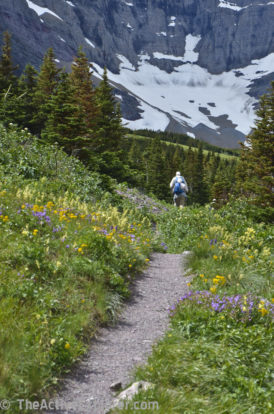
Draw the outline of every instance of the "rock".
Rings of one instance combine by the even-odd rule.
[[[30,2],[23,0],[1,0],[0,5],[0,26],[2,30],[8,30],[12,37],[12,53],[15,64],[19,64],[21,73],[28,62],[39,68],[42,58],[48,48],[52,47],[58,59],[58,66],[69,68],[80,44],[89,61],[98,64],[102,69],[105,65],[113,74],[118,74],[122,56],[128,60],[127,69],[132,72],[137,71],[141,55],[145,56],[149,63],[168,73],[176,72],[176,66],[181,65],[186,52],[188,35],[200,39],[194,49],[198,56],[197,65],[212,74],[218,74],[237,69],[247,67],[254,60],[270,55],[274,50],[273,24],[274,16],[273,2],[258,0],[219,1],[215,0],[148,0],[131,1],[117,0],[79,0],[75,1],[37,0]],[[208,118],[213,129],[203,122],[204,116],[195,125],[179,122],[172,112],[166,112],[160,105],[158,109],[170,119],[165,130],[183,133],[190,132],[200,139],[225,148],[234,148],[245,139],[245,134],[234,127],[232,122],[219,116]],[[121,109],[124,118],[130,121],[141,119],[143,110],[138,96],[128,90],[122,81],[115,85],[115,93],[120,96]],[[262,72],[251,83],[250,96],[257,97],[266,91],[274,74]],[[158,75],[156,81],[163,84],[163,95],[167,85]],[[39,6],[45,12],[36,12]]]
[[[118,391],[122,389],[122,383],[120,382],[114,382],[116,383],[112,383],[110,386],[110,389],[113,391]]]
[[[145,391],[154,387],[154,384],[144,381],[139,381],[134,383],[129,387],[120,393],[114,401],[112,406],[111,409],[118,408],[116,407],[123,408],[124,406],[124,401],[131,401],[135,394],[137,394],[139,391],[143,390]]]

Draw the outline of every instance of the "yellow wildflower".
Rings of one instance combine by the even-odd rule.
[[[38,232],[38,229],[34,229],[33,231],[33,235],[36,236]]]
[[[263,307],[264,308],[262,308],[258,310],[262,315],[263,316],[265,316],[268,312],[268,310]]]
[[[70,350],[70,344],[67,342],[64,347],[64,348],[68,350],[69,348]]]
[[[213,293],[217,292],[216,291],[216,286],[214,286],[210,288],[210,291]]]

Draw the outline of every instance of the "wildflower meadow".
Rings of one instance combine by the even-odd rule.
[[[216,210],[210,206],[186,208],[182,211],[169,211],[159,219],[158,226],[172,253],[191,249],[188,273],[192,275],[192,280],[189,284],[189,292],[178,300],[170,309],[170,328],[163,339],[156,345],[146,365],[136,370],[136,380],[150,381],[154,386],[150,390],[141,392],[133,398],[137,401],[158,401],[160,413],[189,413],[264,414],[273,412],[273,318],[274,310],[273,287],[273,227],[269,224],[255,221],[245,200],[233,200],[221,209]],[[114,412],[125,413],[127,410],[114,410]]]

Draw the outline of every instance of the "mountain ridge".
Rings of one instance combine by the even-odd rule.
[[[94,65],[95,76],[100,77],[104,66],[108,67],[110,80],[117,86],[115,93],[120,101],[123,117],[132,129],[143,127],[186,133],[219,146],[236,147],[239,140],[243,142],[254,121],[254,110],[259,96],[265,92],[273,76],[274,58],[274,39],[272,25],[274,18],[274,2],[263,0],[240,0],[236,1],[214,0],[104,0],[61,0],[57,2],[53,0],[0,0],[0,31],[9,30],[13,39],[14,60],[23,68],[27,61],[38,67],[47,48],[52,46],[55,51],[58,65],[68,68],[80,44],[90,60]],[[140,77],[148,79],[147,83],[140,81]],[[173,98],[179,94],[180,99]]]

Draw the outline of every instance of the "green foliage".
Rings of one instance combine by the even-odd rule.
[[[267,210],[269,217],[273,215],[274,201],[273,187],[274,185],[274,168],[273,164],[274,154],[273,143],[274,135],[273,131],[274,123],[274,82],[271,83],[271,88],[267,94],[261,97],[260,106],[257,112],[258,118],[256,122],[256,126],[251,134],[247,138],[247,146],[242,148],[241,162],[238,169],[238,187],[240,191],[248,196],[254,204]]]
[[[86,351],[86,344],[95,331],[98,323],[111,322],[116,316],[121,302],[129,293],[128,286],[131,279],[149,262],[148,255],[158,242],[153,239],[149,220],[132,209],[121,213],[110,205],[111,199],[106,204],[103,196],[101,204],[93,202],[102,194],[98,189],[99,177],[90,173],[75,159],[69,157],[53,146],[42,146],[24,130],[19,133],[11,126],[11,131],[1,130],[0,246],[0,261],[2,266],[0,272],[0,344],[0,397],[15,401],[19,398],[37,399],[45,396],[47,390]],[[19,412],[17,406],[11,406],[11,413]],[[50,170],[57,159],[57,169]],[[25,180],[31,170],[32,179]]]
[[[97,119],[98,137],[96,144],[96,151],[101,152],[107,151],[112,152],[118,152],[120,148],[120,142],[124,132],[123,133],[122,123],[119,105],[115,102],[113,93],[112,89],[109,84],[107,74],[107,70],[105,67],[102,81],[96,89],[96,95],[97,103],[100,109],[99,114]]]
[[[197,148],[201,142],[200,141],[189,136],[185,134],[176,133],[172,132],[164,131],[157,131],[145,129],[141,129],[134,131],[134,134],[139,136],[151,138],[159,137],[161,141],[165,141],[168,142],[192,147]],[[221,148],[210,144],[205,142],[203,142],[204,149],[212,152],[229,155],[235,156],[239,156],[239,150],[227,149]],[[133,132],[129,129],[128,129],[128,134]]]
[[[38,139],[30,134],[27,129],[19,130],[12,123],[7,130],[0,123],[0,176],[3,181],[11,181],[21,183],[22,179],[37,180],[44,180],[44,191],[48,193],[61,191],[78,196],[83,201],[100,199],[105,194],[101,186],[101,179],[99,175],[91,172],[89,174],[80,161],[73,157],[69,157],[55,145],[49,145],[41,144]]]
[[[54,92],[57,86],[59,81],[60,71],[57,67],[55,61],[55,57],[52,47],[46,53],[43,60],[37,80],[37,85],[34,92],[33,103],[36,108],[36,112],[34,115],[32,122],[32,133],[40,134],[45,125],[47,119],[48,113],[48,109],[47,105],[49,100]]]
[[[254,211],[249,215],[249,203],[245,200],[235,200],[218,210],[208,207],[188,207],[182,210],[171,209],[158,218],[157,228],[168,243],[169,250],[177,253],[187,249],[193,252],[188,264],[191,268],[193,279],[189,285],[191,290],[183,296],[170,308],[171,327],[163,339],[155,347],[146,365],[136,370],[136,380],[144,380],[155,384],[153,388],[145,392],[138,393],[130,403],[128,409],[113,410],[113,413],[127,413],[134,405],[134,401],[142,401],[144,406],[150,402],[157,402],[159,413],[233,413],[272,413],[273,409],[271,398],[272,390],[273,330],[273,278],[271,274],[273,266],[273,228],[268,224],[255,222],[253,218]],[[149,414],[149,408],[143,411]]]
[[[11,54],[11,37],[9,33],[8,32],[4,32],[3,37],[3,41],[2,52],[0,60],[0,91],[6,91],[11,87],[17,86],[16,85],[16,77],[14,72],[19,68],[13,66]]]
[[[244,324],[240,322],[236,322],[222,315],[216,315],[206,308],[190,302],[179,306],[175,316],[172,320],[172,326],[164,338],[154,350],[145,367],[137,371],[137,378],[155,383],[155,388],[138,396],[140,401],[158,401],[160,413],[174,412],[203,413],[272,413],[271,396],[271,357],[273,350],[271,328],[263,319],[255,325]],[[122,410],[118,412],[124,413],[129,411]],[[149,413],[149,410],[143,411]]]

